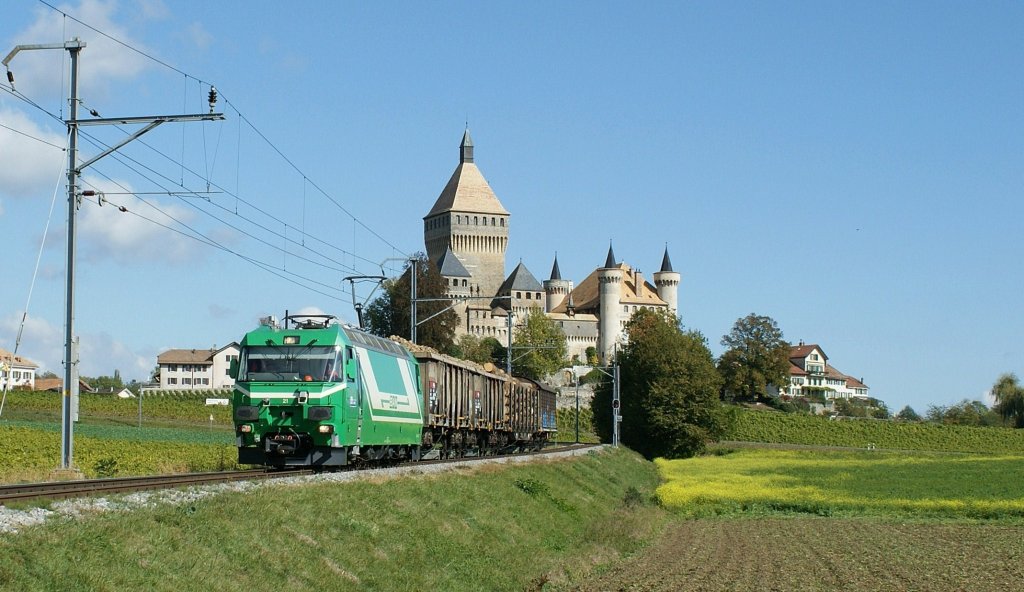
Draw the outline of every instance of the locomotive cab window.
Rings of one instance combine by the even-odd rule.
[[[244,382],[326,382],[338,380],[341,372],[341,352],[338,346],[282,346],[269,344],[265,346],[247,346],[241,350],[238,380]]]

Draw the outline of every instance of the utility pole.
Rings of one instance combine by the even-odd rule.
[[[415,345],[417,341],[417,283],[418,259],[414,257],[409,258],[410,266],[410,341]]]
[[[68,200],[65,344],[65,374],[62,397],[61,470],[73,469],[73,410],[78,389],[78,349],[74,333],[76,226],[76,216],[79,196],[78,189],[78,177],[85,168],[122,147],[163,123],[170,122],[224,120],[224,115],[213,111],[217,96],[216,91],[212,86],[209,95],[210,112],[206,114],[117,118],[101,118],[78,121],[78,65],[80,52],[87,44],[76,37],[63,43],[18,45],[6,57],[2,62],[7,69],[8,79],[13,89],[14,79],[9,64],[16,54],[24,50],[63,49],[70,53],[70,78],[69,119],[65,121],[69,133],[68,156]],[[80,125],[112,125],[144,123],[148,125],[98,155],[79,165],[77,161],[78,129]],[[95,195],[95,192],[84,192],[80,195]]]

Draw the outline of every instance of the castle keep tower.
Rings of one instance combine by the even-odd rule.
[[[460,146],[460,162],[430,211],[424,218],[425,245],[429,259],[437,264],[449,248],[471,276],[468,287],[484,295],[494,295],[504,280],[505,254],[508,242],[510,214],[502,205],[474,162],[474,147],[467,128]]]
[[[616,261],[611,244],[604,267],[598,270],[599,292],[599,319],[598,342],[597,350],[602,364],[606,365],[612,362],[616,340],[622,329],[620,318],[620,303],[622,291],[623,271]]]
[[[679,273],[673,271],[672,266],[666,246],[660,271],[654,274],[654,278],[657,289],[658,296],[667,304],[670,311],[674,314],[678,315],[678,287],[680,283],[681,277]]]

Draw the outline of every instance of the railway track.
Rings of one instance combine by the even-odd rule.
[[[7,505],[12,502],[27,501],[42,499],[57,499],[74,498],[102,494],[123,493],[245,480],[263,479],[308,474],[312,474],[312,470],[269,471],[264,469],[182,474],[83,480],[6,485],[0,486],[0,505]]]
[[[249,470],[162,475],[143,477],[131,477],[4,485],[0,485],[0,505],[7,505],[11,503],[44,499],[63,499],[108,494],[165,489],[238,481],[309,475],[318,472],[311,469],[289,469],[281,470],[253,469]],[[593,445],[580,444],[546,448],[542,450],[509,455],[487,456],[467,456],[459,458],[423,460],[416,465],[443,464],[455,464],[484,459],[534,455],[585,448]]]

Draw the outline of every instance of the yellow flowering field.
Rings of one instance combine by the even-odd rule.
[[[670,461],[659,458],[656,462],[664,483],[657,490],[657,497],[666,507],[688,515],[789,512],[835,515],[908,516],[955,518],[1024,518],[1024,455],[958,455],[925,453],[794,451],[747,449],[722,455]]]

